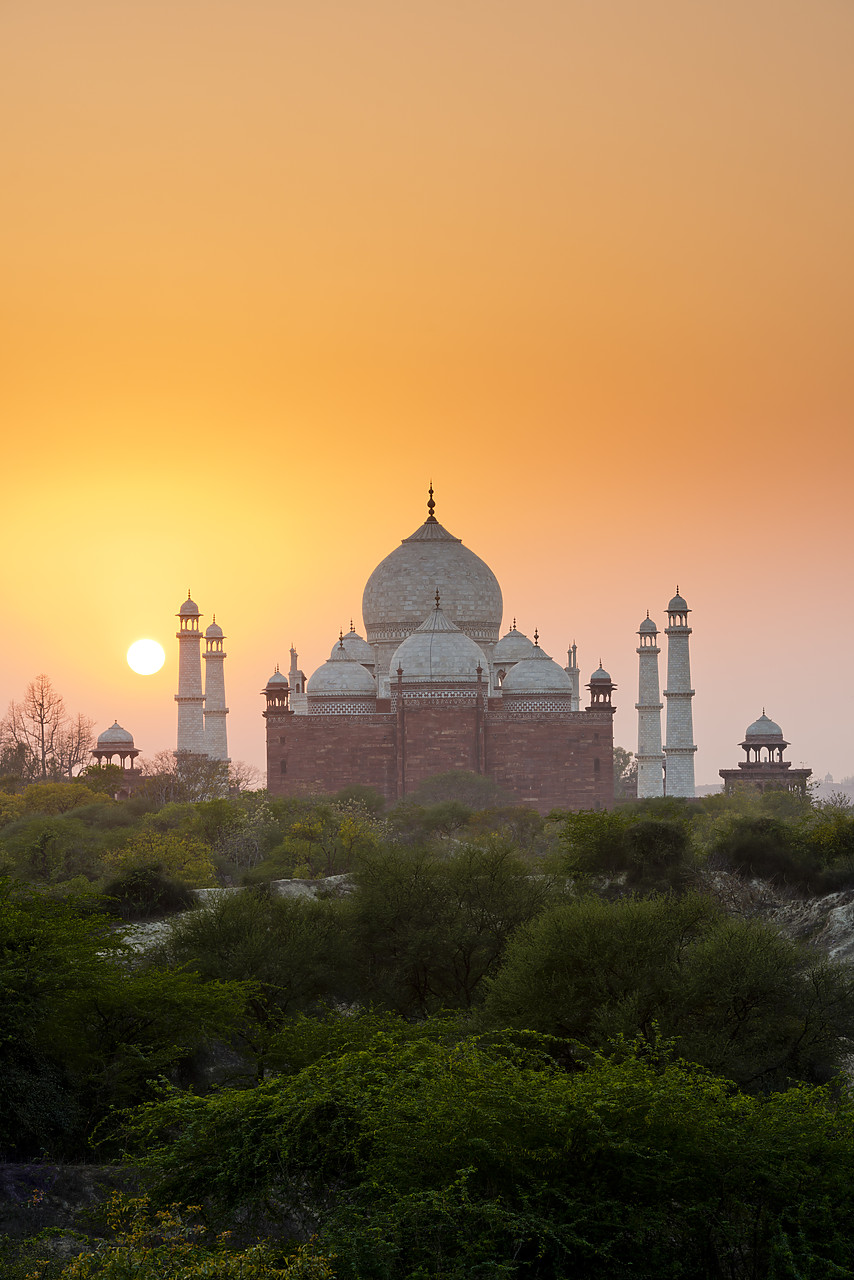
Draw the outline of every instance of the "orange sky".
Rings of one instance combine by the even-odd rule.
[[[231,756],[263,761],[260,688],[293,639],[309,673],[360,609],[362,585],[377,561],[420,523],[431,475],[441,520],[497,572],[510,617],[559,658],[574,635],[586,679],[601,657],[618,684],[617,741],[635,747],[636,629],[647,608],[658,621],[677,581],[692,607],[698,783],[737,761],[743,728],[766,706],[793,744],[789,755],[823,773],[854,774],[851,568],[854,388],[854,8],[848,0],[430,0],[311,0],[8,0],[0,9],[2,292],[0,307],[3,531],[0,705],[46,670],[73,709],[130,727],[146,754],[175,745],[175,614],[186,590],[225,627]],[[158,677],[133,676],[123,653],[140,634],[161,639],[170,658]]]

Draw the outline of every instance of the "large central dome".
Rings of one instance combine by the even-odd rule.
[[[436,590],[440,592],[442,610],[464,633],[477,642],[491,644],[498,640],[503,608],[501,589],[495,576],[486,564],[440,524],[432,513],[432,490],[427,521],[379,564],[368,579],[363,596],[363,613],[367,641],[372,644],[399,643],[417,629],[433,607]]]

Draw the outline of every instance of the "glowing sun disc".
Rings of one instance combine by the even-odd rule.
[[[162,646],[156,641],[149,639],[140,639],[132,644],[127,651],[127,661],[132,670],[139,674],[146,675],[154,674],[161,669],[165,660],[165,652]]]

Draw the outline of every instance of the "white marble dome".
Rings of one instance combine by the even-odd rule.
[[[783,740],[783,732],[780,726],[768,717],[763,710],[761,717],[750,725],[745,732],[745,739],[756,738]]]
[[[97,748],[104,748],[112,746],[133,748],[134,742],[132,734],[116,722],[97,737]]]
[[[340,644],[343,643],[344,650],[348,657],[363,664],[373,665],[377,659],[373,650],[366,640],[354,630],[351,625],[351,629],[348,633],[344,633],[334,645],[330,656],[333,657]]]
[[[605,670],[604,670],[600,660],[600,665],[592,674],[590,678],[590,683],[601,682],[611,683],[611,675]]]
[[[677,593],[670,601],[668,605],[668,612],[672,612],[683,613],[689,611],[685,600],[678,591],[677,586]]]
[[[493,664],[515,663],[523,660],[531,656],[535,650],[535,646],[531,640],[517,629],[515,625],[498,641],[493,652]]]
[[[573,689],[572,682],[566,671],[537,646],[532,646],[533,652],[529,657],[516,663],[507,674],[502,685],[502,696],[525,696],[549,694],[571,695]]]
[[[361,663],[349,657],[340,641],[333,651],[332,656],[312,674],[306,686],[306,694],[310,697],[329,697],[344,698],[356,696],[376,696],[376,684],[374,678]]]
[[[639,627],[639,633],[657,633],[657,628],[655,622],[650,619],[648,613],[646,617],[641,623]]]
[[[188,595],[187,599],[181,604],[179,611],[179,616],[201,616],[200,611],[197,605]]]
[[[208,638],[224,638],[224,633],[221,627],[214,621],[206,628],[205,637]]]
[[[402,670],[403,683],[412,681],[441,682],[477,681],[477,667],[481,668],[483,681],[488,681],[488,664],[484,653],[476,643],[446,617],[443,609],[436,603],[426,618],[398,647],[391,660],[390,671],[392,682],[396,681],[398,668]]]
[[[503,609],[502,593],[498,582],[488,565],[450,533],[432,515],[380,563],[368,578],[363,595],[363,615],[368,643],[401,640],[416,630],[431,608],[435,591],[439,590],[444,614],[472,640],[491,644],[498,640]]]
[[[277,667],[273,674],[270,677],[267,683],[267,687],[278,685],[288,685],[288,679]]]

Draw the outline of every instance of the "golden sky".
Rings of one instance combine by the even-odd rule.
[[[3,429],[2,706],[41,671],[102,729],[118,716],[147,754],[175,745],[175,613],[187,591],[225,627],[231,756],[263,761],[260,688],[293,639],[309,674],[360,610],[362,585],[376,562],[421,522],[431,476],[440,520],[491,565],[503,587],[507,614],[558,658],[575,636],[585,680],[601,658],[618,683],[617,741],[635,747],[636,629],[647,608],[658,623],[677,582],[692,608],[698,782],[713,782],[763,704],[791,741],[790,757],[823,773],[854,774],[851,549],[854,400],[854,6],[847,0],[311,0],[7,0],[0,8],[1,221],[0,395]],[[133,676],[124,651],[141,634],[162,640],[170,656],[160,676]]]

